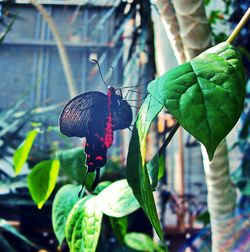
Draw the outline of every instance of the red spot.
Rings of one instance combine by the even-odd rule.
[[[87,158],[90,158],[90,154],[87,154]]]
[[[95,164],[93,162],[89,162],[88,165],[93,166]]]
[[[89,144],[87,143],[84,145],[87,147],[89,147]]]
[[[107,103],[108,109],[108,114],[106,124],[106,126],[104,130],[104,139],[101,141],[103,142],[105,147],[108,148],[112,145],[113,141],[113,126],[112,122],[111,105],[111,97],[112,93],[110,89],[108,89],[108,94],[107,92],[108,99]]]
[[[99,159],[99,161],[103,161],[103,157],[102,156],[98,156],[95,158],[98,162]]]

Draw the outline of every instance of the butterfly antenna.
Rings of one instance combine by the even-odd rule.
[[[131,88],[136,87],[134,88],[141,86],[145,86],[151,82],[153,80],[150,80],[146,82],[141,84],[136,85],[124,86],[123,86],[119,89],[124,89]]]
[[[104,84],[108,87],[108,85],[105,81],[102,74],[100,66],[98,61],[94,59],[91,60],[96,63],[98,67],[100,76]]]
[[[88,172],[88,167],[87,170],[84,176],[81,189],[78,194],[78,198],[81,198],[81,195],[83,191],[87,177],[89,170]]]

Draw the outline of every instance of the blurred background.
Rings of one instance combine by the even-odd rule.
[[[53,23],[48,23],[33,1],[14,0],[12,1],[0,1],[0,177],[0,251],[68,251],[66,246],[59,249],[52,227],[51,218],[52,203],[57,190],[72,179],[64,169],[60,170],[55,189],[43,208],[39,210],[29,194],[27,176],[35,165],[44,160],[50,159],[56,152],[82,146],[80,139],[70,139],[62,135],[58,129],[58,117],[65,104],[75,95],[89,91],[98,91],[106,93],[107,89],[100,77],[97,66],[90,60],[98,59],[105,80],[109,80],[110,85],[117,87],[132,86],[145,83],[175,67],[179,62],[172,47],[173,39],[166,30],[163,1],[118,0],[114,1],[104,0],[43,0],[39,1],[48,15],[52,18]],[[165,152],[162,163],[165,174],[159,183],[155,198],[165,237],[171,251],[211,251],[210,219],[207,209],[207,189],[200,143],[183,130],[173,140]],[[249,85],[248,84],[245,109],[238,124],[228,138],[230,169],[230,176],[237,190],[237,213],[231,222],[238,226],[238,238],[233,240],[236,251],[250,251],[249,242],[250,238],[248,221],[241,216],[249,215],[250,175],[250,137]],[[249,1],[207,0],[194,2],[200,3],[206,11],[207,22],[211,32],[210,45],[224,41],[249,7]],[[125,177],[126,156],[131,133],[128,129],[115,132],[114,145],[108,150],[108,162],[102,170],[101,180],[113,181]],[[162,111],[152,126],[148,139],[148,161],[156,153],[176,121],[166,111]],[[39,132],[34,140],[27,159],[20,173],[16,176],[12,156],[34,128]],[[236,43],[245,64],[247,79],[250,75],[250,26],[249,21],[238,38]],[[154,237],[152,228],[141,210],[137,210],[129,219],[129,230],[143,232]],[[101,236],[98,251],[135,251],[135,249],[120,247],[111,232],[106,231],[105,236]],[[147,85],[142,85],[128,95],[128,101],[131,105],[135,117],[143,100]],[[195,12],[189,5],[189,1],[181,7],[182,15],[191,16]],[[54,24],[65,48],[61,47],[53,31]]]

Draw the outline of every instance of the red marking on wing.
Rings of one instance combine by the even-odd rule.
[[[103,160],[103,157],[102,156],[98,156],[94,159],[101,161]]]
[[[112,96],[110,89],[108,89],[107,98],[108,96],[107,102],[108,110],[108,114],[106,124],[106,126],[104,130],[104,137],[103,142],[106,148],[108,148],[112,145],[113,141],[113,127],[111,109],[111,94]]]

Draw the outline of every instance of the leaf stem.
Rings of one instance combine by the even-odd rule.
[[[248,9],[236,27],[226,41],[226,42],[231,43],[233,42],[243,27],[250,17],[250,6]]]
[[[160,148],[158,152],[158,154],[160,157],[163,153],[165,149],[168,145],[171,140],[180,126],[181,125],[177,122],[176,122],[172,129],[167,137],[165,141]]]

